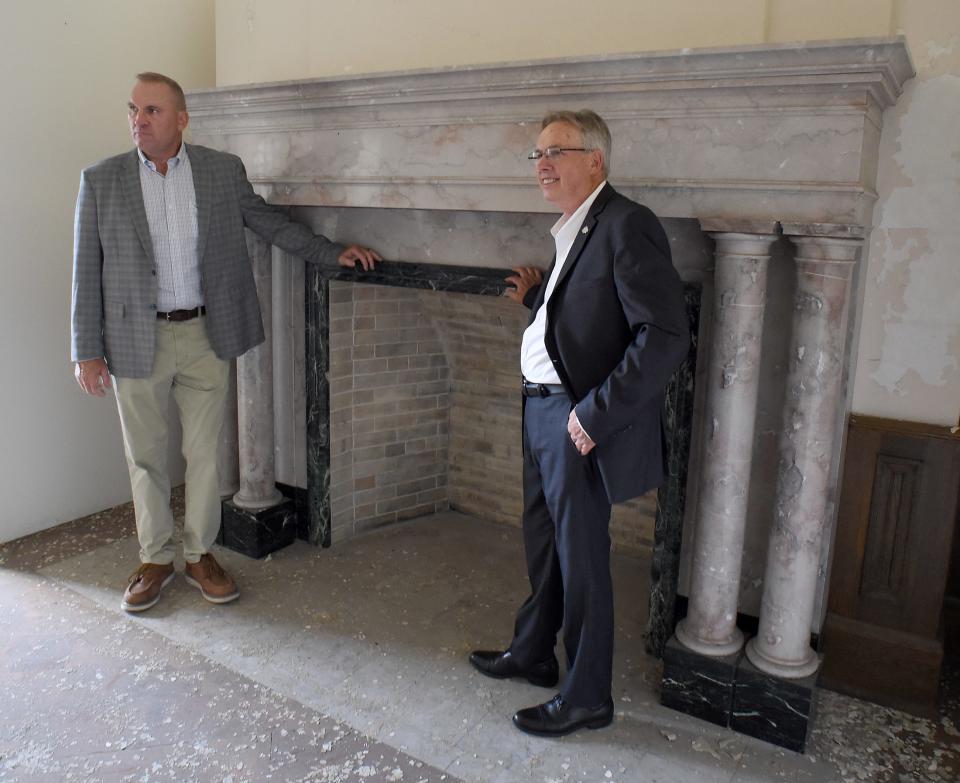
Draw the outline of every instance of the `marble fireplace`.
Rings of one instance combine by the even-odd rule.
[[[269,340],[237,361],[238,426],[226,426],[221,464],[225,482],[224,540],[259,556],[297,535],[323,547],[366,527],[450,507],[508,523],[516,517],[519,486],[517,359],[524,310],[500,297],[508,267],[549,262],[550,207],[543,203],[525,157],[547,109],[591,107],[607,119],[614,138],[611,183],[664,218],[698,338],[668,396],[671,478],[658,494],[616,511],[613,539],[625,548],[649,548],[654,566],[648,650],[664,657],[663,704],[796,750],[804,748],[819,660],[814,644],[823,619],[851,374],[858,334],[864,241],[870,230],[882,116],[914,72],[902,38],[597,57],[217,88],[189,94],[193,141],[238,153],[260,193],[329,237],[368,244],[393,261],[371,276],[309,267],[250,237]]]

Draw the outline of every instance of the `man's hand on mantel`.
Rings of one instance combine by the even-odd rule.
[[[383,260],[379,254],[368,248],[358,245],[349,245],[338,258],[338,261],[341,266],[348,268],[354,268],[356,262],[359,262],[365,271],[369,271],[375,267],[376,262]]]
[[[505,278],[505,282],[512,284],[516,288],[505,290],[505,296],[518,303],[523,304],[527,292],[533,287],[538,285],[542,282],[543,274],[539,268],[526,266],[528,267],[517,267],[512,269],[516,274]]]

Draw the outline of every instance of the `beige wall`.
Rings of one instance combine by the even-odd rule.
[[[765,17],[763,0],[724,0],[718,3],[701,0],[676,0],[670,3],[654,3],[647,0],[599,0],[593,4],[568,0],[443,0],[362,0],[352,3],[334,3],[318,0],[217,0],[217,68],[219,85],[382,71],[608,53],[763,42]],[[602,20],[590,8],[605,8]]]
[[[877,208],[866,273],[866,290],[853,407],[859,413],[954,425],[960,410],[960,186],[960,37],[960,3],[952,0],[750,0],[655,2],[651,0],[600,0],[591,4],[569,0],[446,0],[364,0],[346,5],[312,0],[216,0],[217,78],[220,85],[420,68],[621,52],[906,34],[919,74],[900,101],[885,117]]]
[[[40,2],[6,1],[0,11],[0,82],[7,118],[0,125],[0,148],[4,151],[0,184],[0,235],[3,239],[4,286],[0,287],[0,364],[3,368],[0,398],[3,448],[0,452],[1,542],[128,500],[130,495],[114,400],[85,398],[74,382],[69,357],[69,315],[73,213],[81,167],[131,147],[125,119],[125,103],[135,72],[148,69],[164,71],[182,80],[185,87],[209,86],[215,81],[213,0],[165,0],[162,15],[176,23],[155,33],[141,5],[122,0],[44,0]]]
[[[361,73],[548,58],[804,40],[890,35],[900,17],[935,19],[934,7],[956,5],[949,0],[788,0],[675,0],[671,4],[652,0],[599,0],[588,5],[579,0],[444,0],[368,0],[339,4],[314,0],[217,0],[217,82],[222,85]],[[910,14],[899,9],[909,4]]]

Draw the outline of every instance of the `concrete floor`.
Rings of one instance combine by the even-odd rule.
[[[414,781],[661,783],[760,781],[956,781],[960,776],[957,683],[952,683],[939,720],[928,721],[823,691],[807,755],[797,755],[662,708],[657,703],[659,663],[642,652],[649,564],[635,558],[614,557],[617,621],[613,727],[554,740],[530,737],[515,730],[508,719],[516,709],[546,700],[554,691],[480,677],[465,660],[471,648],[500,646],[509,639],[514,611],[526,594],[520,532],[450,512],[386,528],[321,551],[300,542],[260,562],[223,550],[216,554],[241,585],[241,600],[227,606],[212,606],[178,576],[154,609],[132,617],[118,607],[126,576],[137,565],[131,510],[125,507],[0,546],[0,781],[217,781]]]

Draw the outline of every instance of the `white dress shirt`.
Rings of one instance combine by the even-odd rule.
[[[560,218],[550,230],[555,240],[556,254],[556,262],[547,283],[543,303],[537,312],[534,320],[524,332],[521,348],[521,371],[524,378],[533,383],[560,384],[560,379],[547,352],[544,340],[547,315],[547,304],[571,248],[592,204],[606,183],[605,179],[584,201],[567,220]]]
[[[138,149],[141,164],[139,168],[142,193],[152,243],[157,275],[157,310],[163,312],[181,309],[193,309],[203,304],[198,253],[197,207],[192,170],[185,146],[182,143],[178,153],[167,161],[167,175],[161,175],[154,164]]]

